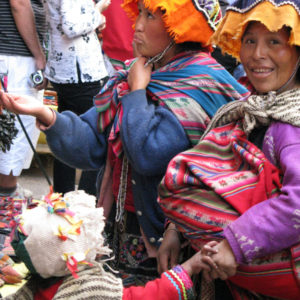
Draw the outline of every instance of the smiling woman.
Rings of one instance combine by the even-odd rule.
[[[242,62],[248,78],[258,93],[262,94],[273,90],[275,91],[284,86],[284,87],[281,91],[287,90],[293,88],[296,83],[296,79],[294,76],[289,82],[289,80],[295,69],[298,70],[299,50],[295,47],[291,47],[289,44],[290,31],[287,27],[283,27],[278,31],[274,32],[270,31],[261,22],[250,22],[243,36],[240,54],[240,58]]]
[[[245,81],[252,90],[252,95],[242,101],[228,103],[218,110],[198,144],[192,149],[175,156],[169,164],[164,178],[159,188],[159,202],[165,213],[197,250],[209,241],[216,240],[220,243],[214,248],[219,252],[211,256],[220,269],[205,275],[212,278],[220,278],[228,282],[234,299],[295,299],[300,299],[299,252],[300,221],[299,216],[300,192],[300,158],[299,154],[300,128],[300,79],[297,73],[299,68],[300,24],[300,4],[298,0],[283,1],[253,0],[238,0],[228,8],[225,16],[212,38],[212,42],[221,47],[223,51],[232,55],[241,60],[248,77]]]

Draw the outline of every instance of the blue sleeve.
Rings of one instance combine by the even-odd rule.
[[[154,176],[164,173],[170,160],[177,154],[185,150],[191,146],[188,138],[182,126],[176,116],[168,109],[164,107],[155,105],[153,102],[148,102],[145,90],[138,90],[128,94],[121,99],[123,107],[123,114],[121,132],[122,143],[124,147],[130,163],[137,172],[146,176]]]
[[[61,113],[57,113],[57,118],[55,124],[45,131],[47,142],[54,155],[65,163],[73,167],[83,169],[99,169],[105,162],[107,149],[106,138],[105,134],[99,133],[97,126],[98,114],[95,107],[93,107],[81,116],[78,116],[69,110]]]

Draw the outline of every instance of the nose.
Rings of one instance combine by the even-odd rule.
[[[253,54],[253,58],[256,59],[264,59],[266,57],[267,49],[266,45],[262,42],[257,42],[254,48]]]
[[[142,16],[138,16],[135,23],[135,31],[140,32],[144,30],[144,24]]]

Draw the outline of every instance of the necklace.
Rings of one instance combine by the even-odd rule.
[[[144,66],[146,67],[150,64],[155,63],[161,60],[169,49],[171,49],[175,44],[175,43],[173,40],[164,50],[148,60],[145,64]]]

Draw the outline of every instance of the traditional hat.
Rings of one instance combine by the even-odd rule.
[[[239,54],[241,46],[241,40],[248,23],[252,21],[260,21],[270,31],[279,31],[284,26],[291,28],[289,43],[292,45],[300,46],[300,0],[238,0],[226,9],[226,14],[215,32],[211,38],[211,43],[218,46],[225,52],[239,59]]]
[[[206,46],[211,36],[216,29],[216,27],[222,18],[220,6],[218,0],[143,0],[144,6],[154,13],[158,9],[164,10],[163,20],[167,30],[174,39],[175,43],[192,42],[198,42],[205,46]],[[138,0],[124,0],[122,6],[125,11],[132,20],[135,21],[139,13],[137,4]]]
[[[96,262],[95,259],[97,254],[108,254],[112,251],[104,246],[104,239],[102,235],[104,224],[103,208],[95,208],[95,197],[87,194],[83,191],[68,192],[63,198],[60,194],[53,194],[46,197],[45,202],[35,208],[26,210],[17,218],[11,243],[17,256],[24,262],[31,273],[38,274],[45,279],[53,276],[59,277],[71,274],[76,278],[78,270],[80,271]]]

